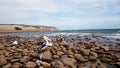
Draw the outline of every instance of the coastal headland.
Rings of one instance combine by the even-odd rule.
[[[34,25],[36,26],[30,25],[16,24],[0,24],[0,33],[4,33],[13,32],[30,32],[39,31],[37,32],[42,31],[40,32],[45,31],[56,31],[58,29],[55,27],[48,26],[44,26]]]

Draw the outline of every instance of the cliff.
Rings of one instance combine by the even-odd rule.
[[[30,25],[16,24],[0,24],[0,30],[1,34],[3,32],[28,32],[32,31],[30,32],[35,31],[56,31],[58,29],[56,27],[44,26],[34,26]]]

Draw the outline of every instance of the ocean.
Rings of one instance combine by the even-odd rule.
[[[17,36],[30,38],[33,37],[39,37],[43,35],[50,36],[63,35],[77,35],[81,36],[88,35],[94,35],[106,37],[112,38],[116,38],[120,39],[120,29],[92,29],[90,30],[64,30],[49,32],[30,32],[16,33],[12,33],[0,34],[0,37],[6,36],[10,35],[8,36]]]

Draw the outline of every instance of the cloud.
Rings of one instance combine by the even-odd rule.
[[[35,25],[33,24],[44,25],[56,26],[61,29],[67,28],[65,29],[67,29],[71,27],[77,27],[74,29],[80,28],[78,27],[87,28],[85,25],[89,24],[88,26],[91,28],[92,25],[96,26],[101,25],[101,27],[106,24],[107,26],[109,23],[110,22],[113,26],[113,23],[117,24],[119,27],[120,25],[118,22],[120,22],[120,0],[0,0],[0,23],[17,23],[28,24]],[[67,26],[67,27],[64,26],[68,25]],[[71,23],[73,24],[70,24]]]

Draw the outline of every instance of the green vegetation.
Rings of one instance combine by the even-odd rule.
[[[34,26],[32,27],[39,28],[40,28],[40,26]]]
[[[17,30],[22,30],[22,28],[18,27],[14,27],[16,31]]]

